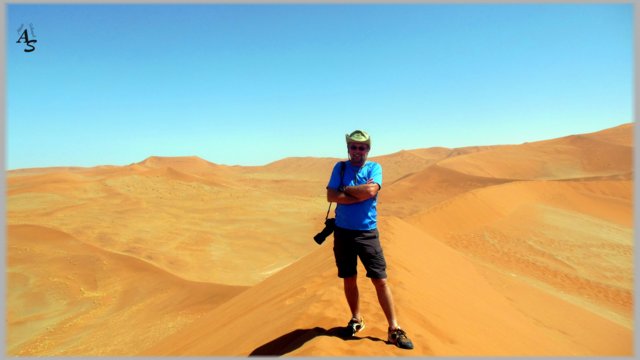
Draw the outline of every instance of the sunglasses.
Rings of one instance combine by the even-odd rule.
[[[351,150],[355,150],[364,151],[368,150],[368,147],[364,146],[360,145],[362,146],[351,145],[350,148]]]

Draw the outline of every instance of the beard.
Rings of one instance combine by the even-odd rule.
[[[367,155],[365,154],[349,154],[349,160],[354,163],[359,164],[363,164],[365,163],[367,159]]]

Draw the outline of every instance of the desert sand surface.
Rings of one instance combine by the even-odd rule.
[[[373,288],[359,265],[361,308],[368,327],[352,340],[337,335],[350,316],[332,256],[332,237],[319,247],[311,238],[322,229],[327,207],[325,186],[336,158],[287,158],[262,166],[229,166],[214,164],[198,157],[152,157],[125,166],[69,167],[12,170],[7,172],[7,254],[6,355],[58,355],[345,356],[536,356],[633,356],[633,123],[601,131],[516,145],[476,146],[452,149],[437,147],[401,151],[393,154],[370,157],[383,165],[383,185],[379,195],[379,228],[400,323],[414,342],[415,350],[402,350],[386,343],[386,322]]]

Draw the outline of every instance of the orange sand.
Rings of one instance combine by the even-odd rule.
[[[360,268],[360,293],[367,328],[354,339],[344,340],[335,335],[350,315],[335,268],[330,239],[320,247],[311,238],[321,229],[326,211],[325,187],[335,159],[289,158],[259,167],[221,166],[196,157],[152,157],[132,165],[71,168],[23,169],[7,172],[7,355],[290,355],[395,356],[518,355],[592,356],[633,355],[633,124],[627,124],[603,131],[519,145],[417,149],[371,158],[383,165],[384,183],[379,197],[380,231],[399,319],[416,346],[411,352],[386,344],[386,323],[372,286]]]

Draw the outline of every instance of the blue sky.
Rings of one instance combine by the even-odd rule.
[[[633,121],[633,8],[631,4],[471,4],[443,5],[427,4],[326,5],[298,4],[229,5],[217,4],[183,5],[41,5],[9,5],[7,12],[7,70],[6,165],[8,169],[51,166],[126,165],[153,156],[198,156],[221,165],[261,165],[290,156],[345,157],[344,133],[360,128],[371,133],[373,144],[371,157],[414,148],[514,144],[594,131]],[[23,52],[27,45],[16,42],[25,28],[36,42],[34,52]]]

